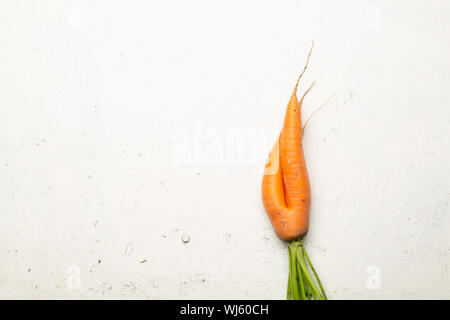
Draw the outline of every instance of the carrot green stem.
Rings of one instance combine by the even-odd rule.
[[[319,277],[318,276],[312,264],[306,251],[307,250],[304,250],[304,254],[310,267],[313,272],[318,283],[322,293],[326,301],[328,299],[325,292]]]
[[[298,279],[297,264],[295,252],[296,247],[289,247],[290,259],[291,260],[290,267],[290,280],[291,299],[294,300],[300,300],[299,283]]]
[[[308,300],[312,299],[317,300],[328,300],[321,282],[307,254],[302,240],[295,240],[290,242],[288,247],[289,257],[289,276],[287,294],[287,300]]]
[[[309,271],[307,266],[303,255],[297,255],[297,259],[299,263],[301,268],[304,272],[305,278],[308,282],[308,283],[312,290],[314,294],[314,295],[318,296],[320,300],[323,300],[323,298],[318,289]]]
[[[299,268],[299,267],[296,261],[297,271],[297,276],[299,281],[298,284],[300,288],[300,294],[301,300],[306,300],[305,289],[304,285],[303,274]],[[298,244],[295,250],[295,255],[297,256],[299,252],[299,249]]]
[[[291,271],[291,261],[292,261],[291,257],[290,248],[288,247],[289,265],[289,274],[287,288],[287,300],[291,300],[292,289]]]

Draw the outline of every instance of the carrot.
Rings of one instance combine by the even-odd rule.
[[[309,213],[311,197],[310,192],[310,185],[303,153],[302,142],[303,129],[302,131],[301,110],[302,104],[305,97],[312,87],[310,86],[299,101],[296,96],[298,84],[300,79],[307,67],[308,61],[300,75],[289,101],[286,112],[282,131],[270,154],[264,173],[262,185],[262,195],[265,208],[270,218],[275,231],[280,239],[288,241],[303,237],[308,232],[309,218]],[[311,50],[308,56],[308,60],[311,54]]]
[[[302,145],[302,140],[305,127],[310,118],[302,125],[301,111],[304,98],[311,89],[314,83],[307,89],[300,99],[297,98],[297,89],[301,78],[307,68],[312,51],[311,46],[305,66],[299,77],[292,93],[287,107],[282,130],[270,154],[265,167],[262,185],[262,193],[263,203],[277,236],[282,240],[289,242],[289,255],[290,267],[288,289],[288,299],[326,299],[322,285],[306,253],[302,240],[309,228],[309,218],[311,199],[310,185]],[[319,284],[320,290],[313,279],[314,277]],[[309,268],[313,270],[314,276],[311,275]],[[324,104],[311,115],[317,112]]]

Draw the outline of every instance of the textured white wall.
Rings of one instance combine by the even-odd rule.
[[[275,237],[260,201],[260,183],[264,162],[283,119],[284,109],[313,38],[316,45],[300,91],[315,79],[318,83],[304,103],[304,112],[307,116],[334,91],[338,96],[311,121],[303,140],[312,187],[311,228],[305,242],[331,299],[450,298],[449,257],[450,125],[450,3],[446,1],[242,1],[1,1],[0,13],[0,298],[219,298],[284,299],[287,279],[287,255],[285,245]]]

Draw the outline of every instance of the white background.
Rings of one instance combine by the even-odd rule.
[[[300,93],[315,79],[317,84],[303,104],[306,117],[334,91],[338,95],[310,121],[303,141],[312,187],[311,227],[305,243],[331,299],[409,299],[450,298],[449,251],[450,144],[449,140],[450,98],[450,3],[446,1],[41,1],[1,1],[0,15],[0,298],[195,298],[285,299],[288,268],[286,247],[274,234],[261,204],[260,185],[264,161],[273,142],[272,135],[280,130],[287,102],[312,41],[316,41],[309,68],[301,84]],[[237,139],[241,147],[225,142],[232,132],[257,133],[259,138]],[[242,150],[251,156],[237,160]],[[188,244],[181,241],[183,234],[190,236]]]

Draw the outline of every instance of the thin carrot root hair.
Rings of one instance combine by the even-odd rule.
[[[307,119],[303,125],[302,132],[303,133],[306,127],[306,126],[313,116],[325,106],[331,99],[332,98],[337,94],[335,93],[334,93],[328,97],[326,101],[319,106]],[[306,94],[308,92],[305,92],[305,96]],[[314,82],[313,83],[314,85]],[[309,89],[308,90],[309,92]],[[302,99],[303,101],[303,98]]]
[[[312,41],[311,47],[307,57],[307,59],[303,69],[298,78],[295,86],[293,92],[293,94],[296,94],[299,83],[301,78],[305,72],[308,66],[309,61],[311,56],[314,45],[314,41]]]
[[[299,101],[300,106],[302,106],[303,102],[304,99],[309,92],[314,86],[316,82],[317,81],[313,81],[306,91],[304,93]]]

